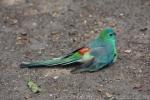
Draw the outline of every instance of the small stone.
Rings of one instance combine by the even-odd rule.
[[[49,94],[50,97],[54,96],[52,95],[54,94]]]
[[[137,90],[139,91],[142,91],[143,89],[143,85],[141,84],[134,84],[136,85],[132,88]]]
[[[148,28],[144,27],[146,28],[141,28],[140,31],[143,32],[148,30]]]
[[[97,90],[98,92],[102,92],[105,91],[101,88],[98,88]]]
[[[146,34],[141,34],[143,36]]]
[[[17,34],[16,39],[16,44],[25,44],[29,42],[29,40],[27,36],[27,33],[23,32],[25,33],[21,33]]]
[[[131,53],[131,49],[129,49],[127,50],[123,51],[126,53]]]
[[[6,50],[9,48],[7,47],[3,48]]]
[[[55,80],[59,78],[59,76],[54,76],[53,79],[55,79]]]
[[[27,36],[27,33],[26,32],[22,32],[21,35],[23,36]]]
[[[19,21],[16,19],[12,19],[14,25],[15,24]]]
[[[37,26],[37,23],[33,22],[32,24],[33,26]]]
[[[6,26],[2,26],[2,28],[6,28]]]
[[[22,38],[19,36],[17,36],[17,40],[21,40]]]
[[[109,24],[109,26],[113,27],[116,26],[116,21],[110,21]]]
[[[84,20],[84,24],[87,24],[87,20]]]
[[[96,33],[94,31],[90,31],[91,35],[92,34]]]
[[[139,69],[139,73],[142,73],[142,71],[143,70]]]
[[[50,24],[53,24],[55,22],[51,21],[50,20]]]
[[[92,15],[89,15],[89,17],[92,17]]]
[[[124,14],[122,13],[120,13],[120,16],[124,16]]]
[[[113,96],[113,95],[107,92],[105,93],[108,98],[109,96],[109,98]]]

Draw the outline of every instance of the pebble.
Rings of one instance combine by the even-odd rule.
[[[148,28],[144,27],[146,28],[141,28],[140,31],[143,32],[148,30]]]
[[[54,94],[49,94],[50,97],[54,96],[52,95]]]
[[[87,20],[84,20],[84,24],[87,24]]]
[[[92,15],[89,15],[89,17],[92,17]]]
[[[55,79],[55,80],[59,78],[59,76],[54,76],[53,79]]]
[[[126,53],[131,53],[131,49],[129,49],[127,50],[123,51]]]
[[[37,26],[37,23],[33,22],[32,24],[33,26]]]
[[[2,26],[2,28],[6,28],[6,26]]]
[[[122,13],[120,13],[120,16],[124,16],[124,14]]]
[[[112,98],[112,94],[111,94],[107,92],[106,93],[105,92],[106,96],[110,98],[111,96]]]
[[[16,19],[12,19],[13,24],[19,23],[18,22],[18,20]]]
[[[27,33],[26,32],[22,32],[21,35],[23,36],[27,36]]]

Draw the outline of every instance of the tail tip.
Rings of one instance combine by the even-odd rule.
[[[26,66],[30,63],[28,62],[23,62],[20,64],[20,68],[28,68],[28,66]]]

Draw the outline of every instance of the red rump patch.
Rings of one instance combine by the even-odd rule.
[[[90,49],[88,48],[81,48],[79,51],[80,54],[83,55],[86,53],[90,51]]]

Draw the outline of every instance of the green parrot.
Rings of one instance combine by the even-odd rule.
[[[113,30],[112,28],[104,28],[100,33],[95,39],[91,41],[87,47],[83,47],[78,49],[67,55],[62,57],[50,59],[50,60],[41,61],[29,62],[22,62],[21,64],[21,68],[27,68],[44,67],[63,66],[74,64],[79,64],[79,66],[75,67],[76,68],[71,71],[72,73],[87,72],[94,72],[99,70],[115,62],[117,58],[116,40],[116,34]]]

